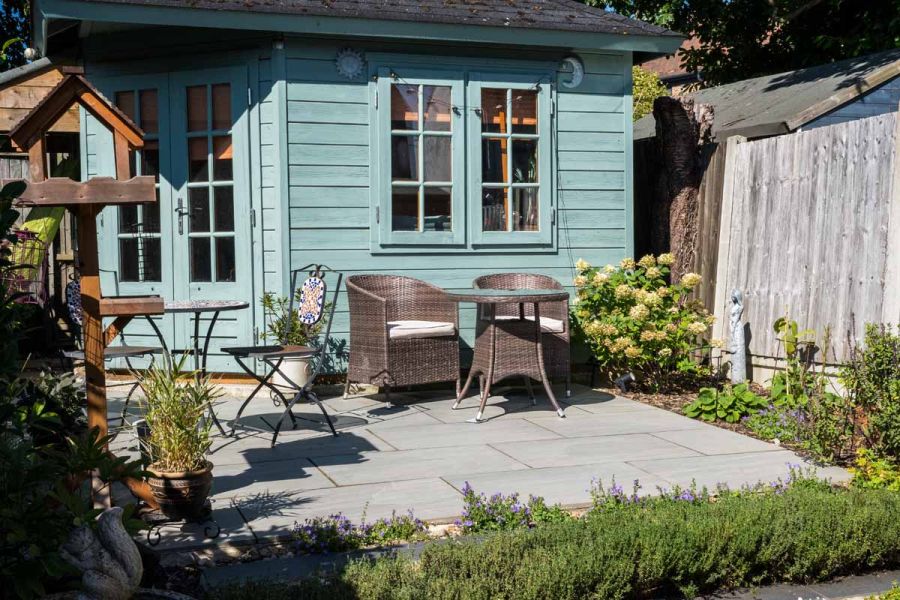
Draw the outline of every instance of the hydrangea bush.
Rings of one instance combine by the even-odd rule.
[[[655,389],[671,384],[674,375],[707,376],[709,369],[700,365],[696,358],[697,350],[711,345],[703,339],[714,319],[699,301],[690,298],[691,292],[701,281],[701,275],[687,272],[678,282],[669,282],[674,255],[662,254],[657,257],[646,255],[637,262],[627,257],[618,266],[608,265],[599,269],[580,259],[576,264],[577,273],[574,282],[577,289],[573,315],[600,366],[611,379],[629,371],[641,375],[643,380]]]

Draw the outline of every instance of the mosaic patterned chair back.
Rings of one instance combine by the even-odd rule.
[[[298,309],[298,318],[301,323],[308,326],[318,323],[324,315],[325,301],[327,289],[326,283],[320,273],[313,273],[302,283]]]
[[[73,280],[66,285],[65,290],[65,295],[66,305],[69,313],[70,319],[77,326],[81,327],[83,323],[82,318],[81,289],[79,280]]]

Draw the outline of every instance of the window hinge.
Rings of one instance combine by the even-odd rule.
[[[251,227],[256,227],[256,213],[255,209],[250,210],[250,215]]]
[[[247,105],[248,107],[252,106],[252,88],[248,87],[247,90]]]
[[[556,105],[556,98],[554,97],[552,98],[551,99],[550,105],[551,113],[551,117],[555,115],[556,109],[555,111]]]
[[[258,326],[254,326],[253,329],[253,336],[254,340],[258,340],[260,338],[259,334],[259,330]]]
[[[551,210],[551,224],[554,225],[556,224],[556,210],[555,208]]]
[[[376,223],[380,223],[380,207],[376,207],[375,212]]]
[[[378,107],[378,89],[376,86],[374,89],[374,108],[377,109]]]

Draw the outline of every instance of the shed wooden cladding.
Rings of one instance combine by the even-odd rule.
[[[24,75],[20,78],[5,85],[0,85],[0,132],[7,132],[11,130],[41,101],[54,89],[65,76],[61,68],[51,66],[44,70]],[[49,132],[79,132],[79,116],[77,106],[73,106],[59,117],[57,121],[50,127]]]
[[[64,177],[51,178],[40,182],[30,182],[25,191],[17,200],[17,206],[69,206],[95,204],[108,205],[141,204],[155,201],[155,178],[151,176],[140,176],[124,181],[119,181],[110,177],[96,177],[83,184]]]

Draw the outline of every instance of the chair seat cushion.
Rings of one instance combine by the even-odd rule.
[[[449,322],[414,320],[399,320],[387,322],[390,339],[409,338],[426,338],[452,336],[457,332],[454,324]]]
[[[562,333],[564,330],[564,322],[561,320],[549,317],[542,317],[540,318],[541,324],[541,329],[543,333]],[[499,315],[495,317],[497,322],[519,320],[519,316],[509,315]],[[533,314],[525,317],[526,320],[533,322],[534,320]],[[485,318],[484,320],[489,320],[489,318]]]

